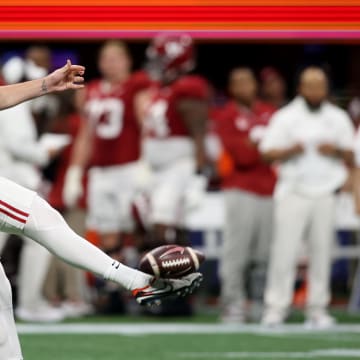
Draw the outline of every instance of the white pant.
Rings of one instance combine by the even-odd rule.
[[[254,194],[238,190],[224,190],[224,195],[226,215],[226,219],[224,233],[224,239],[220,267],[222,305],[227,306],[234,304],[240,307],[244,304],[246,299],[245,290],[245,271],[247,266],[252,262],[254,265],[254,274],[258,274],[256,280],[257,284],[250,284],[250,290],[257,288],[256,297],[262,299],[263,295],[265,278],[271,242],[273,221],[273,201],[271,197],[258,196]],[[255,296],[255,291],[251,295]]]
[[[296,268],[299,250],[302,241],[307,233],[309,256],[309,292],[307,302],[308,314],[325,309],[330,299],[330,290],[329,285],[331,261],[331,251],[334,244],[334,224],[335,196],[330,194],[314,198],[308,198],[294,193],[290,193],[275,200],[275,212],[274,235],[269,268],[267,287],[265,293],[265,300],[268,311],[277,311],[285,316],[286,312],[292,301],[293,289],[296,272]]]
[[[32,240],[24,236],[22,236],[24,243],[21,250],[19,266],[18,281],[18,307],[32,311],[43,304],[44,300],[43,293],[43,286],[48,270],[50,260],[52,256],[50,252],[45,248]],[[5,233],[0,233],[0,256],[5,245],[9,238],[9,235]],[[36,259],[36,267],[34,267],[34,259]]]
[[[50,261],[52,256],[50,252],[45,248],[27,237],[23,236],[24,241],[20,256],[18,282],[18,307],[32,311],[43,305],[44,301],[43,292],[43,288],[46,276],[48,272]],[[34,260],[36,263],[36,267],[34,267]]]
[[[163,224],[171,226],[183,225],[184,219],[184,197],[186,189],[191,185],[195,171],[195,163],[193,158],[188,158],[186,157],[159,169],[154,169],[153,174],[153,181],[151,182],[150,197],[150,224]]]
[[[140,179],[138,179],[141,169],[142,164],[138,162],[115,166],[101,167],[94,167],[89,171],[88,201],[89,211],[88,209],[87,225],[89,228],[97,230],[102,233],[125,231],[132,231],[134,226],[131,207]]]

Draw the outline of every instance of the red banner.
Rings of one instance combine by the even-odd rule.
[[[84,37],[149,37],[155,32],[170,30],[190,32],[194,37],[205,38],[221,37],[228,38],[329,38],[337,38],[360,39],[360,6],[351,6],[355,1],[327,1],[328,5],[323,5],[324,1],[318,0],[313,2],[314,6],[302,5],[310,1],[293,1],[298,5],[286,6],[277,4],[286,2],[281,0],[270,2],[255,0],[253,6],[248,6],[249,0],[244,6],[226,5],[237,3],[233,1],[222,2],[213,0],[200,2],[211,5],[198,5],[190,6],[188,1],[175,1],[175,5],[169,6],[161,5],[163,1],[157,1],[157,6],[148,6],[140,5],[145,1],[137,0],[133,6],[118,6],[112,5],[115,1],[107,0],[103,1],[109,6],[81,5],[81,0],[73,1],[74,5],[59,6],[57,1],[51,6],[40,5],[45,2],[40,0],[27,6],[8,6],[9,1],[2,1],[0,8],[0,36],[8,38],[26,38],[30,37],[51,38]],[[275,3],[278,5],[258,5],[261,3]],[[13,4],[24,3],[24,1],[14,1]],[[94,4],[94,0],[86,3]],[[219,7],[219,3],[226,4]],[[187,5],[178,5],[182,3]]]

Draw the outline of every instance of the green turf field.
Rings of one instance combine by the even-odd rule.
[[[104,318],[87,319],[81,322],[47,326],[27,325],[20,324],[21,339],[25,360],[151,360],[212,359],[216,360],[231,359],[293,359],[297,360],[310,359],[326,359],[333,360],[360,359],[360,316],[352,317],[341,316],[341,325],[330,331],[308,331],[299,323],[291,324],[280,330],[272,331],[265,330],[257,325],[248,325],[243,327],[218,325],[214,317],[196,317],[194,321],[169,319],[163,321],[140,318],[134,318],[131,323],[129,317],[108,319]],[[348,321],[353,323],[347,325],[342,322]]]

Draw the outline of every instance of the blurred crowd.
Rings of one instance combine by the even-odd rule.
[[[186,215],[200,207],[207,191],[221,191],[224,199],[225,219],[219,269],[221,292],[219,304],[221,321],[241,323],[249,320],[250,307],[259,307],[263,324],[274,326],[285,321],[291,306],[300,248],[305,239],[308,253],[308,290],[305,314],[309,326],[328,327],[336,321],[326,311],[330,300],[330,274],[335,232],[336,195],[340,192],[354,193],[353,213],[360,213],[360,193],[355,186],[360,180],[360,141],[354,133],[360,119],[360,98],[355,90],[346,110],[340,109],[329,95],[329,80],[325,71],[318,67],[304,67],[297,80],[297,93],[291,98],[280,69],[265,66],[258,74],[250,67],[229,68],[227,97],[219,101],[210,80],[196,74],[195,46],[189,35],[163,35],[153,38],[146,50],[144,69],[132,71],[132,56],[126,44],[118,40],[109,40],[100,47],[96,60],[101,78],[89,81],[84,91],[45,96],[2,112],[0,116],[0,175],[38,192],[63,215],[72,228],[117,260],[136,267],[143,253],[162,244],[191,244],[185,224]],[[96,313],[119,313],[139,311],[130,300],[113,284],[75,269],[52,257],[48,251],[33,241],[1,233],[0,248],[2,260],[16,295],[16,316],[23,321],[49,322]],[[1,65],[2,83],[9,84],[42,77],[51,70],[51,51],[44,46],[30,46],[23,56],[14,56]],[[192,314],[191,299],[174,301],[154,311],[159,314]]]

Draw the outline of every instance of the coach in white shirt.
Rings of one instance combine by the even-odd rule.
[[[347,176],[346,165],[352,165],[353,159],[352,150],[354,131],[351,121],[343,110],[327,101],[328,91],[328,80],[321,68],[309,67],[301,73],[299,87],[299,95],[289,104],[274,114],[260,147],[264,157],[267,161],[280,163],[278,181],[275,192],[274,242],[272,248],[265,300],[266,308],[263,319],[264,324],[273,326],[283,323],[292,299],[299,246],[306,235],[308,240],[309,258],[309,290],[306,315],[308,325],[326,328],[334,323],[334,319],[328,314],[326,309],[330,299],[330,286],[331,251],[334,241],[334,209],[335,193],[343,184]]]

